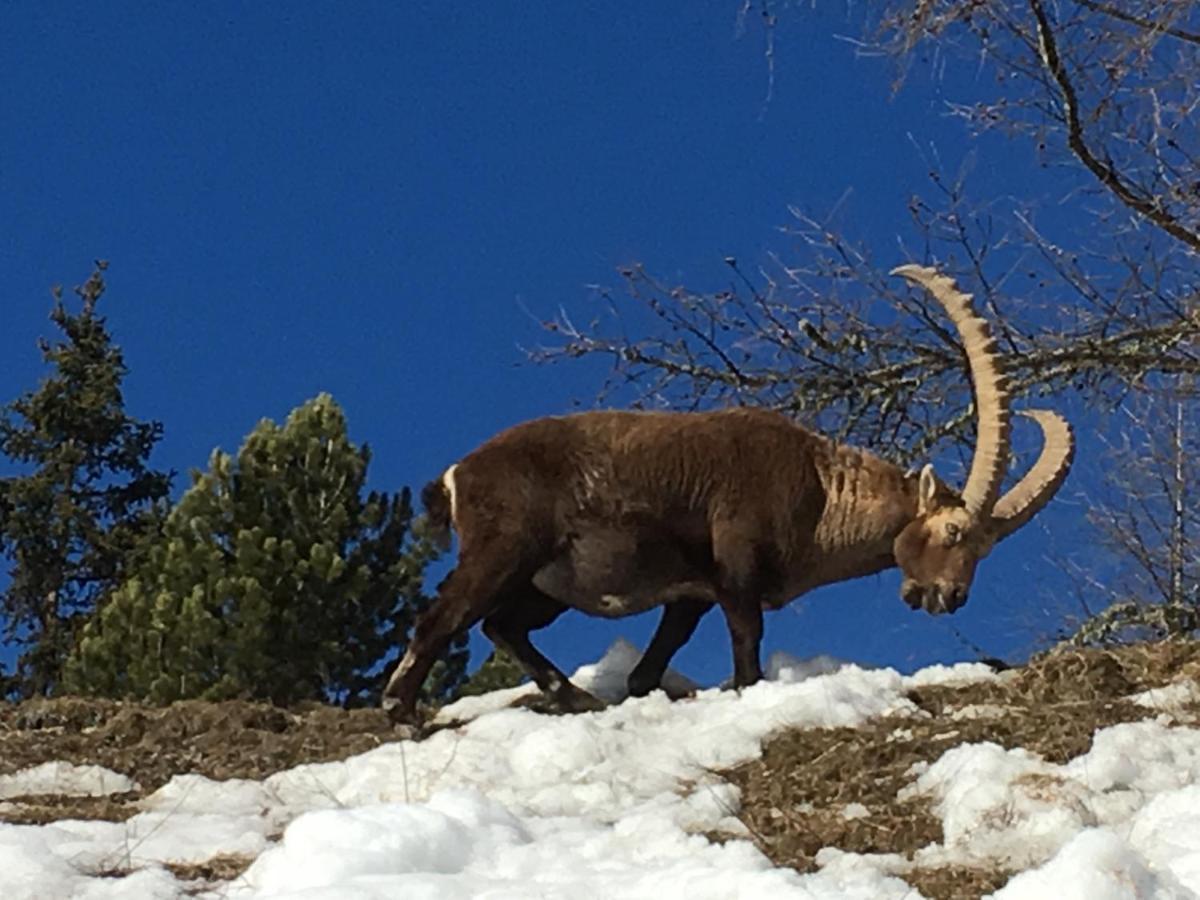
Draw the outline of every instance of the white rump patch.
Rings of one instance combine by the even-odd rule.
[[[449,496],[452,523],[456,523],[457,519],[457,500],[455,482],[455,471],[458,465],[453,463],[445,472],[442,478],[442,482]]]

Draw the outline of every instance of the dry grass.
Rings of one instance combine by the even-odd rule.
[[[188,887],[182,892],[187,895],[197,895],[209,892],[213,888],[241,877],[254,861],[256,857],[240,854],[220,854],[207,860],[194,863],[165,863],[161,866]],[[89,873],[94,877],[120,879],[132,874],[137,870],[125,866],[114,866]]]
[[[237,879],[245,872],[254,861],[255,857],[237,854],[222,854],[198,863],[168,863],[163,866],[181,881],[196,883],[198,891],[208,886]]]
[[[188,701],[164,707],[67,697],[0,706],[0,775],[50,761],[101,765],[134,778],[141,790],[104,797],[38,796],[16,798],[0,803],[0,821],[33,825],[65,818],[122,820],[138,812],[137,802],[179,773],[198,773],[214,779],[259,778],[305,763],[339,760],[361,753],[396,737],[395,728],[382,710],[347,710],[320,706],[291,711],[264,704],[235,701],[219,703]]]

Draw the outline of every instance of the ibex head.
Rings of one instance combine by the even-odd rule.
[[[978,423],[976,448],[967,481],[959,497],[943,488],[928,464],[920,473],[916,517],[894,540],[894,557],[903,574],[901,593],[904,602],[932,613],[953,612],[966,602],[976,566],[998,540],[1018,529],[1048,502],[1061,485],[1070,468],[1074,447],[1069,424],[1056,413],[1043,410],[1025,411],[1043,430],[1044,442],[1040,458],[1022,480],[1001,498],[1000,492],[1010,452],[1010,396],[999,368],[995,345],[987,325],[971,308],[971,296],[958,290],[953,280],[929,268],[907,265],[893,271],[926,289],[946,310],[960,334],[972,374]]]

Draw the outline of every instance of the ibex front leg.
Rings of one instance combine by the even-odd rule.
[[[636,697],[645,696],[661,686],[662,679],[672,657],[691,637],[703,616],[713,605],[709,600],[686,598],[673,601],[665,605],[660,623],[642,657],[628,677],[627,686],[630,695]]]
[[[763,618],[761,604],[754,596],[732,596],[720,604],[725,614],[730,633],[734,668],[733,687],[740,688],[750,686],[761,680],[763,676],[760,660],[760,652],[763,629]]]
[[[754,684],[762,678],[760,652],[763,629],[762,599],[771,584],[778,580],[778,571],[774,560],[768,558],[763,548],[771,545],[753,539],[754,531],[737,522],[726,522],[714,527],[714,557],[718,570],[721,589],[719,603],[725,615],[731,638],[734,669],[734,686],[740,688]]]

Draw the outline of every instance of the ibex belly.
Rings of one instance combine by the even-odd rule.
[[[639,613],[682,597],[715,599],[715,593],[700,566],[689,560],[684,548],[670,540],[656,539],[638,531],[596,524],[574,535],[557,557],[533,575],[533,583],[537,588],[565,605],[593,615],[616,618]]]

